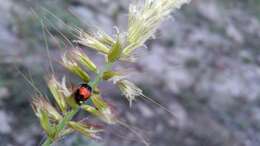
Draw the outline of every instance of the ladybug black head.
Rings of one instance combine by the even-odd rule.
[[[88,90],[92,92],[92,88],[87,84],[81,84],[81,87],[84,87],[88,89]]]

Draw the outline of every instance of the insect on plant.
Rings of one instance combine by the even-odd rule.
[[[116,62],[122,62],[127,61],[132,62],[134,57],[133,52],[138,48],[143,47],[145,42],[154,35],[154,33],[165,19],[167,19],[171,12],[179,8],[184,4],[189,2],[189,0],[136,0],[130,4],[128,15],[128,30],[120,32],[118,29],[114,37],[108,35],[100,29],[95,29],[90,32],[85,32],[78,28],[73,29],[77,37],[78,38],[74,41],[75,45],[81,45],[96,51],[105,58],[104,65],[102,68],[97,67],[93,61],[80,48],[75,48],[64,53],[60,62],[66,69],[80,78],[82,83],[77,89],[68,88],[65,76],[60,83],[53,74],[48,81],[48,86],[53,96],[57,106],[53,106],[47,99],[47,97],[39,96],[34,97],[32,103],[33,110],[38,118],[43,129],[47,137],[41,146],[50,146],[56,141],[65,136],[74,132],[78,132],[89,138],[100,139],[98,135],[103,129],[86,122],[73,120],[73,117],[79,112],[85,111],[100,119],[102,121],[108,124],[120,124],[127,127],[127,125],[121,122],[115,114],[107,102],[102,98],[102,94],[99,89],[100,82],[107,81],[116,85],[129,102],[130,106],[131,106],[136,97],[142,97],[158,105],[165,110],[169,111],[158,103],[144,95],[142,90],[129,80],[126,77],[126,75],[112,69]],[[95,74],[95,78],[91,78],[88,73],[91,72]],[[139,137],[141,138],[141,135],[136,132],[132,131]],[[144,139],[143,141],[145,145],[150,145]],[[89,99],[92,103],[88,104]]]

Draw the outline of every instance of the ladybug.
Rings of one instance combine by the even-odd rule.
[[[88,100],[91,96],[92,92],[92,88],[87,84],[81,84],[81,86],[77,89],[76,90],[74,93],[74,96],[76,103],[80,105],[81,104]]]

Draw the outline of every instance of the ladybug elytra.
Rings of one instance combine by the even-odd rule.
[[[90,97],[92,92],[92,88],[87,84],[81,84],[81,85],[74,93],[74,97],[77,104],[81,104],[88,100]]]

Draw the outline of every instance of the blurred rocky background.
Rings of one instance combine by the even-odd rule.
[[[147,43],[147,47],[138,52],[139,62],[129,67],[136,71],[132,78],[144,90],[145,94],[167,107],[170,111],[175,113],[176,119],[148,101],[138,100],[130,110],[128,104],[116,89],[105,83],[105,98],[112,102],[117,109],[120,117],[148,139],[152,146],[260,146],[260,29],[260,0],[193,0],[190,4],[185,6],[179,11],[173,14],[171,19],[164,23],[157,35],[156,40],[151,40]],[[61,52],[72,47],[62,35],[63,33],[69,40],[74,37],[68,28],[61,20],[67,24],[88,29],[91,25],[98,26],[110,34],[114,33],[113,26],[118,25],[122,31],[126,27],[128,0],[0,0],[0,146],[38,146],[41,142],[43,134],[30,106],[30,101],[35,91],[22,76],[21,71],[44,93],[48,95],[44,78],[50,74],[50,59],[55,68],[56,74],[60,75],[67,74],[58,63]],[[65,138],[55,145],[59,146],[139,146],[143,145],[137,137],[126,128],[118,126],[106,127],[103,141],[91,141],[77,135],[72,135]],[[90,57],[99,62],[101,61],[94,52],[90,52]],[[49,49],[49,56],[47,49],[47,45]]]

